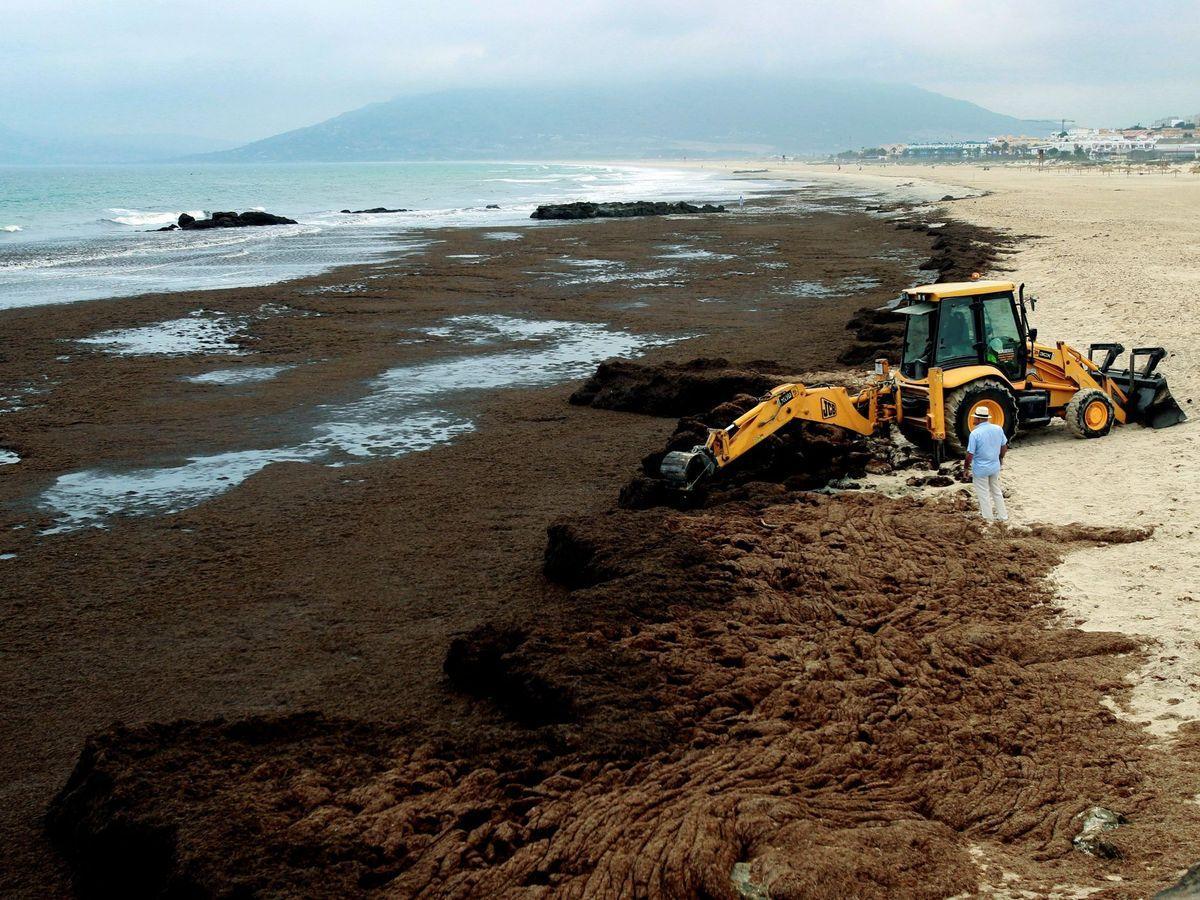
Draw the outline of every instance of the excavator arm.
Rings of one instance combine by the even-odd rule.
[[[891,420],[891,415],[881,411],[880,398],[890,398],[894,389],[890,383],[875,384],[854,395],[842,387],[824,387],[808,388],[799,382],[780,385],[764,396],[757,405],[724,429],[710,429],[707,441],[689,451],[677,451],[666,454],[660,466],[661,475],[679,488],[690,489],[745,453],[789,423],[796,420],[810,421],[837,426],[864,435],[873,434],[882,422]]]

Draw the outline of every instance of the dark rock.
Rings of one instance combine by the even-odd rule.
[[[488,209],[500,209],[500,206],[497,204],[487,204],[485,208]]]
[[[179,217],[178,228],[185,230],[202,230],[216,228],[249,227],[288,224],[297,224],[295,220],[265,212],[252,210],[241,213],[230,211],[220,211],[211,213],[208,219],[197,220],[185,213]]]
[[[164,232],[178,230],[179,226],[175,224],[171,224],[155,229],[151,229],[151,231]]]
[[[1127,824],[1128,820],[1120,814],[1104,807],[1094,806],[1076,815],[1072,821],[1082,820],[1081,830],[1072,840],[1073,847],[1081,852],[1103,859],[1121,859],[1122,853],[1118,847],[1102,836],[1113,831],[1122,825]]]
[[[1176,884],[1159,892],[1154,895],[1154,900],[1176,900],[1176,898],[1200,898],[1200,863],[1189,868]]]
[[[946,475],[929,475],[925,476],[914,476],[907,479],[905,483],[909,486],[916,487],[926,486],[931,487],[949,487],[956,483],[955,479]]]
[[[727,212],[726,207],[707,204],[699,206],[685,202],[670,203],[666,202],[636,201],[632,202],[597,203],[579,202],[560,204],[541,205],[529,216],[534,219],[572,220],[598,218],[614,218],[663,215]]]
[[[239,226],[258,226],[282,224],[296,224],[295,220],[261,211],[248,211],[232,217]]]
[[[953,196],[948,194],[942,197],[940,202],[944,202],[953,201],[957,199]]]
[[[374,208],[354,210],[346,209],[342,209],[340,213],[347,214],[369,214],[406,212],[411,210],[404,208],[393,208],[376,207]]]

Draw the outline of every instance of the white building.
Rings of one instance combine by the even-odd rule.
[[[1058,137],[1039,145],[1038,149],[1048,150],[1053,148],[1061,155],[1071,155],[1079,148],[1090,157],[1118,155],[1126,155],[1135,150],[1149,151],[1155,149],[1157,139],[1153,137],[1139,138],[1129,138],[1116,131],[1104,129],[1085,129],[1075,128],[1068,131],[1065,137]]]

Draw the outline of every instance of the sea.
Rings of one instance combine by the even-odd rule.
[[[772,189],[770,184],[736,179],[699,169],[599,164],[397,162],[330,164],[179,164],[87,166],[0,167],[0,309],[160,292],[263,285],[315,274],[340,265],[377,261],[406,245],[419,245],[422,232],[446,226],[534,227],[529,215],[538,204],[575,201],[672,200],[736,202],[741,196]],[[211,211],[260,209],[297,220],[296,225],[197,231],[156,231],[186,212],[198,218]],[[402,208],[405,212],[355,215],[341,209]]]

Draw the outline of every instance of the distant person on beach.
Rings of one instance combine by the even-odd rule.
[[[991,422],[989,410],[981,405],[974,410],[970,435],[964,465],[964,477],[972,479],[981,515],[986,522],[1007,523],[1007,514],[1000,481],[1001,468],[1007,451],[1007,438],[1002,427]]]

